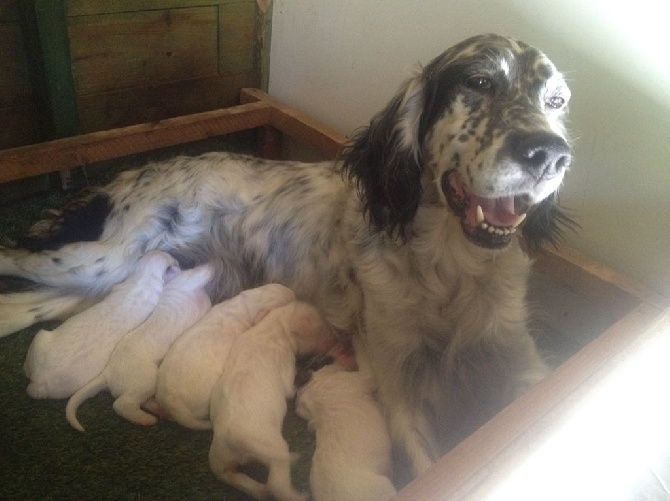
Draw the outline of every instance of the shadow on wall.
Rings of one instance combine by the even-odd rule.
[[[565,6],[529,6],[516,0],[508,0],[509,7],[516,10],[527,34],[531,34],[527,41],[542,48],[566,75],[573,94],[570,107],[570,124],[575,150],[575,159],[562,191],[561,203],[572,210],[582,228],[577,235],[567,235],[569,244],[653,288],[663,295],[670,296],[670,268],[663,249],[670,248],[670,204],[667,200],[670,189],[670,176],[667,171],[670,160],[670,67],[659,64],[658,52],[663,45],[657,45],[653,37],[660,38],[664,32],[652,25],[662,21],[662,17],[654,17],[653,10],[639,6],[599,6],[601,1],[581,2],[572,9]],[[633,16],[626,25],[623,10],[628,11]],[[646,15],[643,19],[634,15],[639,11]],[[645,33],[642,23],[646,21],[650,22]],[[541,9],[549,9],[544,15],[540,15]]]

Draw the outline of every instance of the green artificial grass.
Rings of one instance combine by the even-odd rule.
[[[54,322],[31,327],[0,339],[0,500],[107,500],[246,500],[246,496],[216,479],[209,469],[207,458],[212,433],[189,430],[167,420],[161,420],[152,427],[137,426],[117,416],[112,407],[112,397],[107,393],[102,393],[87,401],[80,407],[78,415],[87,432],[81,433],[71,428],[65,418],[65,400],[33,400],[25,391],[28,381],[23,372],[23,362],[30,343],[39,328],[53,328],[58,324]],[[0,207],[0,244],[13,241],[39,218],[44,209],[59,207],[69,198],[59,193],[49,193]],[[215,139],[142,155],[138,155],[88,169],[97,172],[93,184],[105,183],[121,169],[138,166],[150,159],[182,153],[193,154],[213,149],[248,151],[254,137],[243,135],[232,140]],[[291,401],[284,428],[284,435],[292,451],[301,455],[292,468],[296,489],[307,489],[311,455],[314,449],[314,438],[303,421],[296,416]],[[253,472],[262,477],[262,471]]]

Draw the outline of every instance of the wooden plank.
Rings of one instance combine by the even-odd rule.
[[[236,3],[219,6],[219,69],[220,73],[243,71],[250,71],[255,67],[254,53],[255,39],[256,7],[255,3]]]
[[[68,17],[131,12],[146,11],[160,9],[174,9],[188,7],[195,7],[217,5],[224,5],[234,3],[245,3],[254,4],[256,0],[116,0],[112,1],[106,0],[67,0],[66,3]]]
[[[36,108],[33,118],[40,135],[33,141],[53,139],[55,134],[52,116],[53,111],[49,99],[49,90],[44,62],[42,55],[42,50],[34,2],[30,1],[22,1],[19,5],[19,12],[20,26],[26,58],[28,76],[32,93],[32,100]],[[10,145],[17,146],[20,144]]]
[[[126,155],[240,131],[265,125],[270,121],[271,107],[268,103],[259,102],[165,120],[154,123],[135,125],[119,129],[92,133],[39,144],[0,151],[0,183],[120,157]]]
[[[44,63],[45,80],[47,88],[48,102],[50,106],[53,137],[62,137],[76,135],[79,130],[79,126],[75,88],[71,70],[70,52],[65,17],[64,0],[34,0],[34,9],[41,52]]]
[[[257,27],[256,32],[258,43],[258,49],[260,52],[256,63],[257,69],[260,74],[260,81],[257,86],[264,92],[268,92],[269,85],[271,37],[273,9],[274,3],[270,0],[258,0],[258,6]]]
[[[0,22],[16,22],[20,20],[19,13],[19,0],[5,0],[0,2]]]
[[[9,23],[0,23],[0,58],[0,107],[15,106],[32,102],[32,91],[30,82],[27,57],[19,21]]]
[[[0,129],[0,149],[14,147],[40,141],[42,131],[39,111],[36,105],[30,78],[30,69],[20,22],[18,21],[0,23],[0,78],[0,123],[4,125]]]
[[[84,133],[158,120],[232,106],[238,103],[240,88],[254,83],[245,72],[221,76],[209,77],[201,79],[166,83],[154,86],[123,89],[97,94],[79,95],[78,104],[80,112],[81,128]]]
[[[272,98],[260,90],[247,88],[241,90],[240,99],[241,103],[260,102],[265,102],[272,105],[271,125],[294,138],[316,148],[334,159],[348,140],[345,136],[302,113]]]
[[[218,42],[217,7],[198,7],[76,17],[68,19],[68,31],[70,39],[72,66],[78,95],[92,94],[132,87],[157,85],[168,82],[194,79],[218,75]]]
[[[282,132],[271,126],[265,126],[260,128],[259,132],[257,149],[258,155],[263,158],[275,160],[283,158]]]
[[[565,245],[559,245],[556,249],[546,248],[536,256],[535,269],[548,276],[552,280],[569,288],[580,295],[588,298],[600,304],[607,304],[610,308],[625,311],[635,304],[644,301],[663,309],[670,307],[670,298],[666,298],[613,269]]]
[[[404,488],[394,499],[412,501],[419,499],[486,499],[485,493],[516,464],[535,450],[535,446],[548,436],[558,421],[565,418],[573,409],[574,397],[588,391],[606,374],[619,364],[622,357],[653,335],[659,335],[653,328],[666,319],[668,314],[651,305],[643,303],[568,360],[545,379],[510,405],[444,456],[424,475]]]
[[[10,148],[33,143],[40,141],[41,137],[40,127],[36,119],[38,112],[36,105],[31,102],[26,104],[0,108],[0,124],[4,124],[0,129],[0,149]],[[11,126],[6,126],[6,124],[11,124]]]

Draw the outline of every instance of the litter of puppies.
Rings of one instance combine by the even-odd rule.
[[[74,429],[85,431],[76,416],[77,407],[100,391],[108,390],[115,399],[113,407],[118,415],[138,425],[149,426],[165,416],[191,429],[214,430],[208,458],[214,476],[256,499],[336,501],[354,499],[385,500],[396,494],[391,479],[390,438],[380,409],[374,398],[374,381],[367,367],[358,371],[357,362],[363,350],[357,343],[354,349],[348,336],[329,325],[313,305],[297,299],[291,290],[279,284],[269,284],[243,292],[227,301],[212,305],[205,288],[213,273],[207,264],[183,271],[169,254],[155,251],[146,254],[130,276],[98,303],[74,315],[52,331],[38,331],[29,349],[23,369],[31,380],[27,390],[33,398],[69,398],[65,416]],[[296,395],[296,357],[306,355],[319,359],[331,358],[335,362],[316,371],[298,394],[297,412],[316,433],[317,441],[310,478],[310,493],[296,491],[291,482],[291,464],[295,458],[281,432],[289,400]],[[254,460],[268,467],[267,482],[259,482],[237,468]]]

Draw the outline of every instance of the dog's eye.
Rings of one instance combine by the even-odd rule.
[[[554,109],[558,109],[562,108],[565,104],[566,102],[565,98],[564,98],[560,96],[551,96],[545,102],[548,107]]]
[[[493,84],[491,79],[484,76],[479,75],[477,76],[473,76],[467,79],[466,84],[469,88],[477,90],[487,90],[492,88]]]

